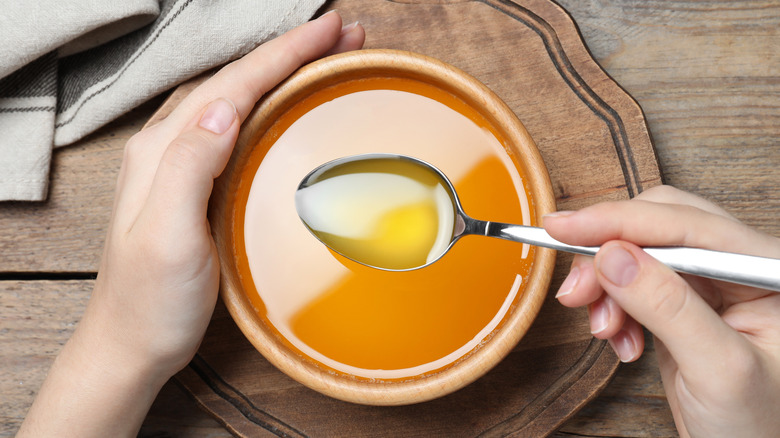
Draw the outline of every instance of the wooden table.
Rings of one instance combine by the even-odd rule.
[[[771,0],[741,2],[608,0],[558,0],[572,15],[595,59],[643,106],[666,182],[712,199],[750,225],[780,236],[780,144],[780,5]],[[89,295],[102,248],[122,147],[162,102],[158,97],[77,144],[55,151],[50,199],[40,204],[0,203],[0,395],[0,436],[13,436],[51,363],[79,319]],[[553,436],[620,436],[643,437],[676,436],[651,347],[639,362],[622,366],[604,392],[569,421]],[[229,435],[218,423],[203,413],[172,383],[163,388],[141,431],[142,436],[220,437]]]

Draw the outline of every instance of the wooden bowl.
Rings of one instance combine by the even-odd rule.
[[[241,237],[236,234],[237,213],[237,188],[254,146],[282,114],[302,99],[316,91],[341,82],[374,77],[406,78],[432,85],[456,97],[482,115],[498,135],[507,152],[521,158],[525,179],[524,183],[533,209],[533,222],[540,225],[543,215],[554,210],[555,202],[547,170],[535,145],[523,126],[506,104],[484,85],[465,73],[440,61],[419,54],[390,50],[362,50],[329,57],[312,63],[302,68],[262,99],[244,123],[234,152],[223,174],[215,183],[209,214],[221,264],[221,297],[239,328],[259,352],[279,369],[297,381],[328,396],[351,402],[375,405],[399,405],[427,401],[455,391],[482,376],[508,354],[527,331],[538,312],[546,296],[554,265],[555,251],[536,248],[530,274],[524,281],[525,287],[515,300],[499,326],[477,347],[450,366],[431,374],[406,379],[382,380],[359,379],[330,370],[305,357],[297,351],[263,320],[243,289],[238,265],[236,243]]]

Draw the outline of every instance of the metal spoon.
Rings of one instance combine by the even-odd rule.
[[[479,220],[469,217],[463,210],[452,183],[440,170],[426,162],[409,156],[390,154],[364,154],[337,159],[317,167],[302,180],[296,193],[296,209],[303,222],[316,237],[334,251],[359,263],[376,268],[391,271],[402,271],[418,269],[433,263],[444,255],[458,239],[466,235],[484,235],[579,254],[593,256],[600,248],[569,245],[553,239],[543,228]],[[352,173],[351,167],[377,164],[375,168],[400,165],[416,167],[433,179],[438,191],[446,194],[451,204],[444,207],[451,208],[452,223],[442,228],[447,232],[445,244],[431,247],[430,254],[412,265],[405,265],[401,268],[370,262],[353,250],[333,240],[331,232],[313,225],[323,212],[321,208],[312,208],[310,188],[333,177]],[[780,291],[780,259],[776,259],[694,248],[682,247],[655,247],[642,249],[666,265],[679,272],[776,291]],[[373,189],[370,184],[358,183],[363,193],[368,193],[372,198],[357,199],[361,212],[383,202],[383,195],[371,193]],[[327,199],[318,199],[313,205],[327,205]],[[366,172],[364,181],[370,181],[375,172]],[[350,182],[349,190],[355,189],[356,184]],[[355,212],[349,211],[350,218]],[[442,204],[440,196],[437,202]]]

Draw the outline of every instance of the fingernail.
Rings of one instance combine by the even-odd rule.
[[[567,277],[561,285],[555,297],[557,299],[570,294],[574,289],[579,281],[580,271],[579,267],[575,266],[571,270]]]
[[[354,22],[346,25],[342,27],[341,32],[342,36],[349,33],[357,27],[360,21],[356,21]]]
[[[618,287],[625,287],[632,283],[639,273],[639,266],[637,260],[626,250],[618,246],[612,246],[601,250],[605,252],[598,257],[598,261],[597,268],[606,279]]]
[[[621,331],[608,341],[611,346],[618,356],[623,363],[631,362],[637,358],[638,354],[636,345],[630,335],[626,331]]]
[[[543,215],[543,218],[558,218],[567,217],[572,215],[577,212],[575,211],[569,211],[563,210],[565,211],[561,211],[553,212]]]
[[[328,11],[319,17],[319,19],[321,19],[326,16],[337,12],[337,9],[333,9],[329,11]]]
[[[610,315],[608,304],[604,301],[597,301],[595,304],[590,306],[590,318],[591,334],[596,335],[607,329]]]
[[[236,118],[237,114],[235,105],[229,100],[221,98],[210,103],[199,121],[199,126],[216,134],[222,134],[226,132]]]

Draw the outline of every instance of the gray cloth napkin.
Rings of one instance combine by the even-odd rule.
[[[125,0],[119,1],[89,0],[37,0],[33,2],[9,2],[0,9],[0,200],[20,200],[37,201],[46,199],[52,148],[73,143],[148,99],[206,70],[246,54],[259,44],[279,35],[311,18],[325,0]]]

